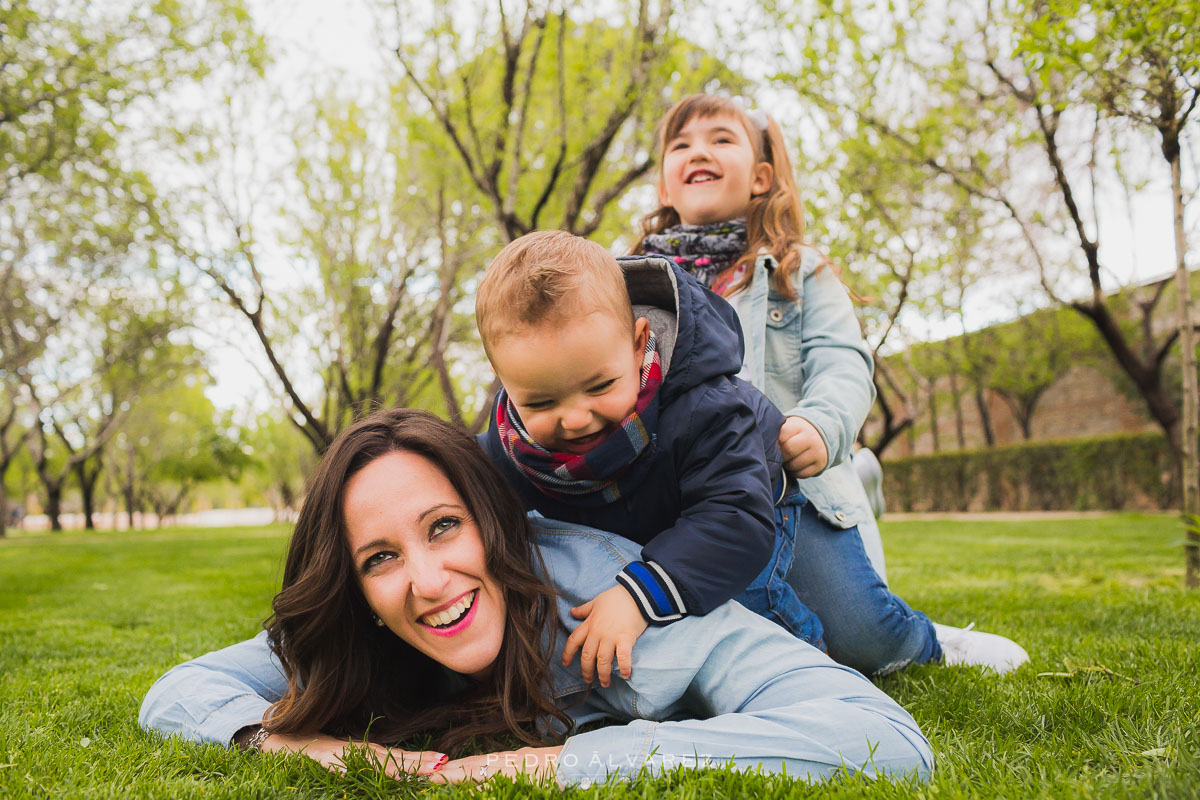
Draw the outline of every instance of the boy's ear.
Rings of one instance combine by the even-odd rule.
[[[640,365],[641,355],[644,351],[648,341],[650,332],[650,326],[648,320],[643,317],[639,317],[635,320],[634,333],[634,351],[639,360]]]
[[[773,166],[768,162],[763,161],[756,164],[753,170],[751,188],[751,195],[760,195],[766,193],[771,187],[773,180]]]

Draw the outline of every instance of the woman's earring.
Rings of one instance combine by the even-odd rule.
[[[378,627],[385,627],[385,622],[377,614],[373,614],[373,618],[375,623]]]

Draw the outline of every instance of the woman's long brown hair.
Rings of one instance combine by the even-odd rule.
[[[768,114],[766,130],[759,127],[739,104],[731,99],[715,95],[695,94],[685,98],[670,108],[659,125],[657,136],[657,151],[659,162],[659,180],[661,184],[665,148],[692,119],[728,114],[740,120],[754,149],[756,162],[768,162],[773,168],[772,183],[768,191],[751,199],[746,215],[747,248],[731,269],[743,264],[752,266],[759,252],[765,250],[772,255],[777,265],[774,274],[774,289],[793,301],[797,296],[792,280],[800,265],[800,248],[804,243],[804,207],[795,182],[793,168],[778,124]],[[661,206],[642,220],[642,235],[630,252],[641,254],[645,235],[662,232],[681,223],[678,212],[671,206]],[[747,269],[744,277],[729,288],[725,294],[732,294],[745,288],[753,278],[753,270]]]
[[[542,632],[554,622],[554,590],[535,572],[534,559],[539,559],[522,503],[470,435],[424,411],[394,409],[375,412],[341,433],[326,452],[313,475],[289,546],[282,587],[273,602],[273,616],[266,621],[271,647],[283,666],[289,686],[285,696],[271,707],[265,724],[271,731],[364,737],[383,744],[395,744],[425,733],[433,735],[439,749],[450,752],[470,739],[512,734],[531,744],[540,742],[538,722],[568,719],[547,694],[550,656]],[[377,458],[396,450],[421,455],[438,466],[462,498],[482,535],[488,572],[501,584],[507,606],[504,639],[489,678],[454,694],[447,670],[375,622],[356,579],[347,539],[343,508],[345,486],[353,475]]]

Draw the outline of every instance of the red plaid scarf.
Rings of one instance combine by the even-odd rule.
[[[533,440],[525,430],[506,392],[502,389],[497,401],[495,424],[509,458],[536,487],[549,496],[592,505],[606,504],[620,497],[619,480],[652,441],[658,413],[658,390],[662,382],[662,372],[654,335],[651,330],[644,353],[640,376],[640,388],[634,410],[615,431],[589,452],[581,455],[550,451]]]

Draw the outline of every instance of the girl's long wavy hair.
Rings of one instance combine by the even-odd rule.
[[[394,744],[430,733],[441,750],[451,752],[472,738],[492,739],[510,733],[531,744],[541,742],[537,723],[567,718],[547,694],[550,655],[542,633],[554,620],[554,590],[536,573],[534,559],[540,560],[522,503],[470,435],[426,412],[404,409],[377,411],[338,435],[313,473],[289,547],[282,586],[273,603],[273,614],[266,622],[271,648],[282,664],[289,684],[285,696],[271,707],[264,724],[270,730],[285,733],[322,732],[336,736],[363,737],[385,744]],[[463,499],[482,536],[487,570],[501,585],[507,606],[504,638],[489,678],[451,695],[446,669],[383,627],[377,626],[357,581],[348,543],[343,505],[345,486],[356,473],[379,457],[397,451],[419,454],[437,465]]]
[[[778,122],[766,114],[766,130],[759,127],[740,104],[730,98],[705,94],[694,94],[681,100],[669,109],[659,125],[656,138],[659,164],[658,179],[662,183],[665,148],[693,118],[705,118],[729,114],[741,122],[753,147],[756,161],[770,163],[773,170],[772,184],[766,193],[752,197],[746,213],[747,247],[732,269],[744,264],[752,266],[759,252],[765,250],[772,255],[777,265],[774,274],[774,288],[789,299],[795,299],[797,295],[792,279],[800,265],[800,248],[804,243],[804,206],[795,182],[793,169]],[[661,206],[641,220],[642,234],[631,252],[641,254],[645,235],[661,232],[682,223],[678,212],[671,206]],[[745,276],[727,290],[726,295],[745,289],[753,277],[753,269],[747,269]]]

